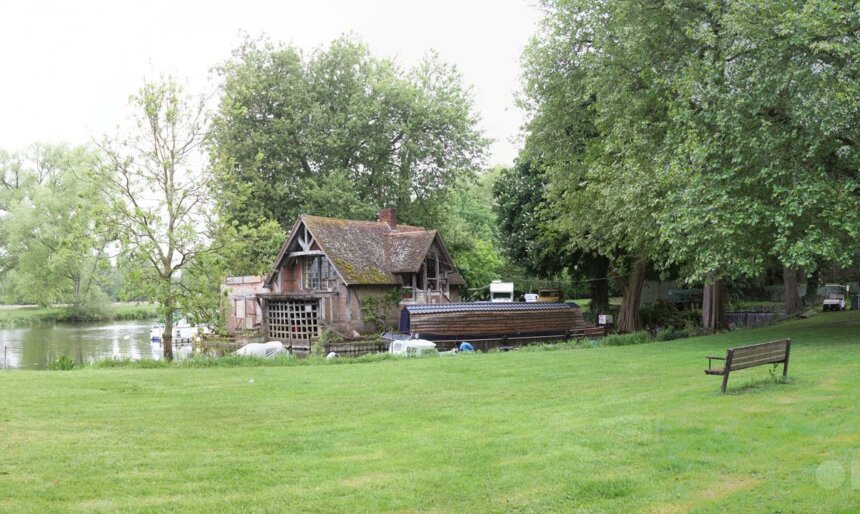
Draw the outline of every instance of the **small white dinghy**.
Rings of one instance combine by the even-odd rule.
[[[280,341],[271,341],[264,343],[251,343],[244,346],[235,352],[236,355],[245,356],[250,356],[266,358],[271,358],[286,351],[285,346]]]

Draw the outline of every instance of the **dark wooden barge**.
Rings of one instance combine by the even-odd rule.
[[[402,309],[400,319],[400,332],[435,342],[441,348],[447,348],[466,340],[482,350],[499,346],[518,346],[531,343],[585,337],[603,337],[605,328],[587,325],[579,307],[573,303],[502,303],[476,302],[470,303],[407,305]]]

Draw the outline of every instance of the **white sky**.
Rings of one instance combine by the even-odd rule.
[[[431,48],[437,50],[444,61],[457,65],[474,90],[475,102],[486,135],[494,140],[487,164],[511,164],[517,152],[519,128],[524,116],[514,106],[514,93],[519,86],[519,60],[523,47],[534,32],[540,14],[534,0],[336,1],[261,0],[203,2],[154,0],[140,1],[46,1],[0,0],[0,148],[13,152],[35,141],[83,143],[112,130],[126,118],[128,97],[145,80],[166,72],[188,82],[192,93],[214,89],[216,82],[208,70],[227,58],[240,39],[239,30],[312,50],[349,31],[366,41],[374,55],[393,57],[403,66],[411,66]]]

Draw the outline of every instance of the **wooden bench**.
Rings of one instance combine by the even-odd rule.
[[[783,380],[787,375],[791,342],[790,338],[775,341],[728,349],[725,357],[708,356],[708,369],[704,372],[709,375],[719,375],[723,376],[721,391],[725,393],[730,372],[752,367],[769,364],[783,364]],[[711,368],[711,360],[725,360],[725,365],[720,368]]]

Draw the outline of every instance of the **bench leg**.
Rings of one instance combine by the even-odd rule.
[[[727,370],[724,376],[721,388],[721,392],[724,393],[726,392],[727,385],[729,377],[729,373]]]

